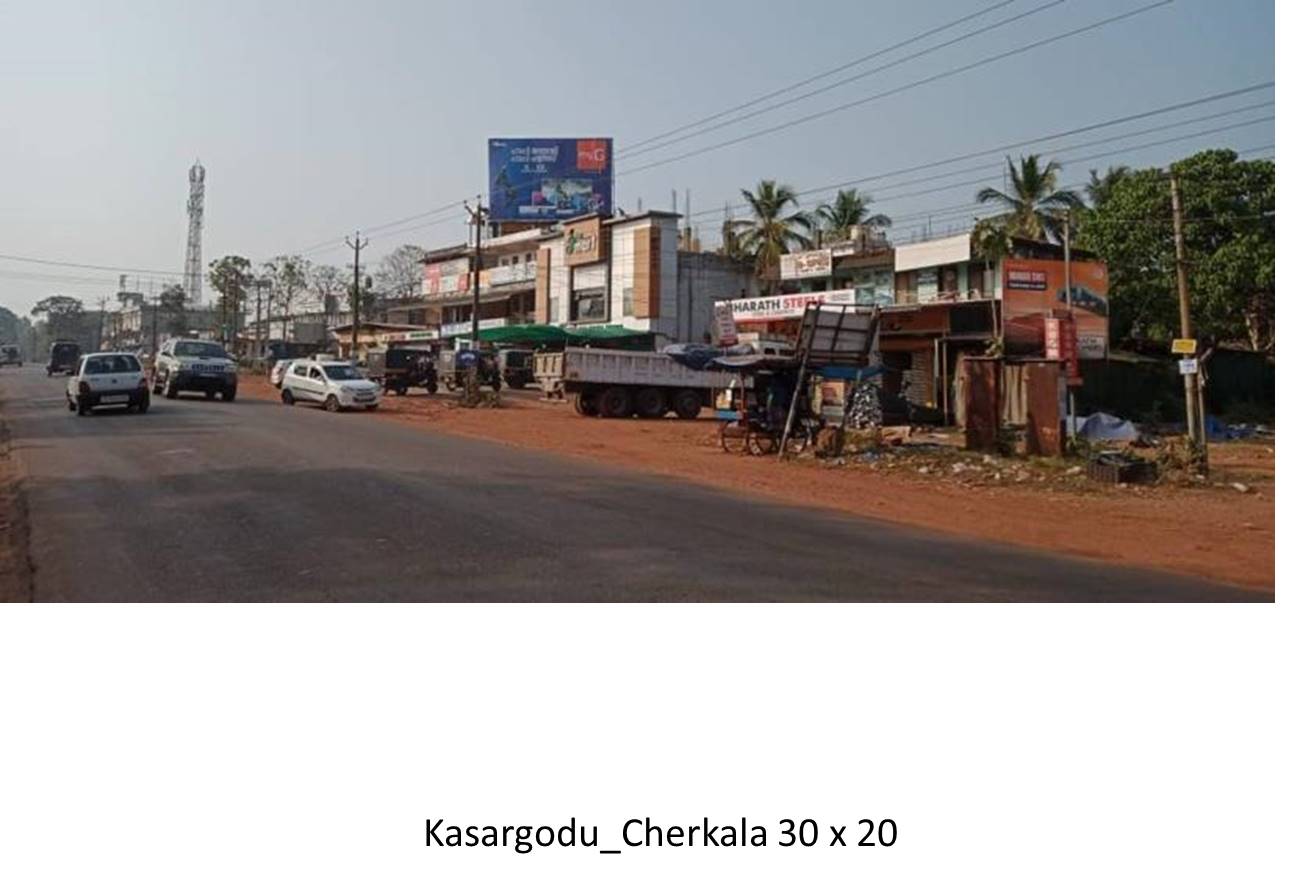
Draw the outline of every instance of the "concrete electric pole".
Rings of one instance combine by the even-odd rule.
[[[480,284],[480,275],[482,259],[481,248],[481,231],[485,213],[479,196],[476,202],[476,207],[472,210],[468,209],[474,226],[473,292],[471,337],[473,348],[478,350],[479,342]]]
[[[1172,171],[1170,178],[1176,265],[1176,274],[1179,304],[1181,339],[1193,339],[1183,225],[1180,185],[1176,174]],[[1202,393],[1200,382],[1201,363],[1198,363],[1195,372],[1184,374],[1186,406],[1187,434],[1196,463],[1201,472],[1206,474],[1208,462],[1204,415],[1202,411]],[[1193,357],[1198,361],[1198,352]]]
[[[358,333],[360,318],[360,285],[359,258],[361,250],[368,246],[368,239],[362,241],[358,230],[354,239],[345,240],[348,247],[352,248],[354,257],[353,267],[354,275],[351,298],[351,347],[350,356],[354,361],[358,360]]]

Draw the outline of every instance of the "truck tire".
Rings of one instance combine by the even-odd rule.
[[[672,407],[679,418],[689,420],[697,418],[702,408],[702,397],[696,390],[688,389],[683,389],[676,392],[673,398]]]
[[[635,410],[638,416],[647,419],[660,419],[665,415],[669,407],[668,397],[663,390],[655,387],[649,387],[638,390],[635,396]]]
[[[575,412],[584,417],[595,417],[599,415],[598,398],[598,393],[590,390],[583,390],[574,393],[572,399]]]
[[[603,390],[599,395],[598,406],[600,416],[613,419],[624,419],[631,416],[634,410],[632,393],[628,388],[621,386],[612,386]]]
[[[521,390],[525,388],[526,382],[523,378],[510,376],[506,378],[505,382],[511,390]]]

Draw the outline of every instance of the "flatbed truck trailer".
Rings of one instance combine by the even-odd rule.
[[[569,398],[578,414],[589,417],[626,418],[633,416],[650,419],[661,418],[672,412],[681,419],[695,419],[705,405],[710,406],[716,393],[743,381],[736,373],[694,370],[663,353],[586,348],[572,348],[559,352],[536,353],[533,370],[547,398]]]

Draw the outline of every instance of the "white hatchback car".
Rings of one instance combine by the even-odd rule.
[[[143,414],[149,409],[150,399],[149,384],[139,360],[133,353],[109,352],[89,354],[81,357],[67,383],[66,394],[69,409],[82,416],[90,414],[93,408],[101,406],[122,406]]]
[[[350,362],[322,362],[299,360],[291,363],[284,376],[281,387],[281,400],[288,405],[304,402],[316,403],[333,412],[345,409],[360,409],[375,410],[379,405],[382,389],[378,384],[369,380]]]

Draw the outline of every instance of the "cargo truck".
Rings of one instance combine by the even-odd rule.
[[[695,419],[705,405],[710,405],[715,394],[739,381],[738,375],[727,372],[694,370],[663,353],[584,348],[571,348],[561,352],[536,353],[533,370],[547,398],[566,397],[572,400],[576,411],[584,416],[661,418],[672,411],[681,419]]]

